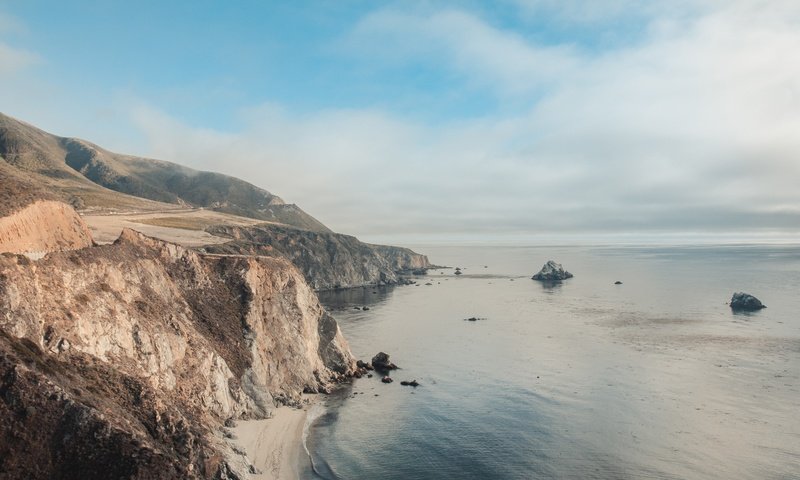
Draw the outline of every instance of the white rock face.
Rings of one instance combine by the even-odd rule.
[[[273,258],[206,256],[126,230],[114,245],[94,247],[72,252],[54,253],[36,263],[21,257],[0,257],[0,327],[18,337],[28,338],[52,355],[68,355],[72,352],[85,353],[110,364],[126,374],[145,379],[155,390],[178,396],[180,401],[220,419],[243,416],[258,418],[269,416],[274,396],[285,401],[298,401],[302,390],[325,390],[330,382],[353,371],[354,360],[336,322],[324,310],[298,270],[287,261]]]

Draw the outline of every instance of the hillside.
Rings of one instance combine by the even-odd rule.
[[[222,425],[236,419],[267,419],[278,404],[299,405],[302,392],[325,392],[355,372],[355,361],[334,319],[324,310],[298,270],[286,260],[237,256],[211,257],[125,230],[116,243],[68,252],[54,252],[36,262],[11,254],[0,255],[0,478],[164,479],[185,478],[234,480],[248,478],[248,461],[233,443],[231,433]]]
[[[227,238],[231,241],[206,246],[203,250],[210,253],[267,256],[287,259],[300,269],[309,284],[314,288],[320,290],[368,285],[389,285],[403,283],[402,275],[426,270],[431,267],[427,257],[405,248],[367,244],[352,236],[333,233],[302,231],[274,225],[261,224],[248,226],[219,225],[208,228],[207,232],[217,237]]]
[[[317,231],[330,231],[324,225],[293,204],[287,204],[279,197],[240,179],[217,173],[197,171],[174,163],[113,153],[84,140],[56,136],[8,116],[0,114],[0,164],[10,175],[24,173],[25,178],[50,191],[61,199],[82,210],[141,211],[164,211],[172,208],[199,207],[265,221],[276,222],[303,229]]]

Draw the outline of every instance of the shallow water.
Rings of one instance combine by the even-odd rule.
[[[571,247],[558,248],[420,247],[434,263],[464,267],[464,276],[453,276],[452,270],[434,271],[418,279],[420,286],[359,289],[321,294],[321,300],[335,315],[356,357],[367,360],[379,351],[387,351],[402,369],[392,373],[395,383],[383,385],[378,376],[361,379],[326,399],[327,411],[310,427],[308,444],[318,476],[326,478],[361,479],[696,478],[779,479],[800,477],[800,298],[800,246],[721,246],[715,247]],[[549,258],[560,262],[576,276],[560,285],[546,286],[529,279]],[[769,308],[752,314],[734,314],[725,303],[739,289],[757,295]],[[404,387],[398,381],[418,379],[420,388]],[[463,321],[470,316],[483,318],[476,322]],[[353,308],[369,304],[368,312]]]

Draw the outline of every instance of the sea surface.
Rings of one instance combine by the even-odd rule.
[[[419,286],[372,288],[323,293],[320,300],[332,311],[357,358],[368,360],[381,350],[402,368],[392,373],[395,383],[382,384],[379,375],[362,379],[328,397],[316,411],[306,439],[317,479],[800,479],[800,246],[739,245],[686,247],[416,247],[434,263],[465,269],[460,277],[451,270],[433,270],[417,279]],[[562,263],[575,277],[557,285],[544,285],[529,278],[549,259]],[[750,314],[733,313],[726,304],[735,290],[758,296],[769,308]],[[401,386],[399,381],[417,379],[420,387]]]

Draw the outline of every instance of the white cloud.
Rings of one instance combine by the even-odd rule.
[[[22,49],[12,47],[5,43],[0,42],[0,74],[5,75],[16,73],[41,62],[40,57],[35,53]]]
[[[455,10],[449,10],[428,14],[410,14],[389,9],[371,14],[360,21],[346,42],[350,48],[368,54],[377,55],[389,60],[444,62],[460,73],[474,79],[484,87],[496,84],[508,93],[530,92],[571,73],[579,60],[573,48],[568,45],[550,46],[532,45],[517,33],[494,28],[473,15]]]
[[[800,64],[794,60],[800,48],[799,7],[793,2],[743,2],[703,2],[704,13],[690,17],[662,13],[652,19],[646,37],[637,44],[591,55],[576,53],[570,46],[542,47],[463,12],[446,11],[424,16],[385,11],[368,16],[357,27],[348,42],[367,41],[380,47],[372,51],[358,47],[359,54],[406,60],[438,58],[444,70],[454,71],[481,85],[531,101],[536,107],[516,116],[490,115],[483,118],[427,124],[376,110],[333,110],[295,116],[272,104],[242,112],[246,127],[239,132],[223,133],[190,128],[153,110],[141,110],[136,117],[149,138],[154,155],[237,175],[298,203],[337,230],[369,235],[386,234],[474,232],[511,233],[545,231],[725,230],[794,229],[800,225],[800,189]]]
[[[26,29],[24,25],[14,17],[0,11],[0,75],[9,75],[23,70],[41,62],[41,58],[36,53],[9,45],[2,37],[13,34],[25,33]]]

